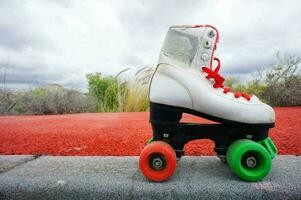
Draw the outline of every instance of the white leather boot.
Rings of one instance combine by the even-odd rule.
[[[199,25],[197,26],[174,26],[169,29],[161,52],[159,62],[150,84],[150,120],[152,127],[153,136],[140,154],[139,167],[143,175],[151,181],[159,182],[168,180],[175,171],[177,162],[184,154],[184,145],[193,140],[206,139],[214,141],[215,145],[214,150],[219,158],[228,165],[232,172],[242,179],[248,181],[260,181],[268,174],[271,168],[272,160],[277,154],[277,149],[268,135],[269,128],[273,127],[275,118],[273,109],[260,101],[257,97],[242,93],[234,93],[223,85],[224,79],[219,73],[220,65],[219,59],[213,57],[218,39],[218,30],[208,25]],[[221,123],[211,124],[184,123],[180,121],[184,112],[209,119]],[[216,61],[217,66],[213,68],[213,61]]]
[[[183,112],[192,114],[219,122],[228,124],[237,123],[251,125],[257,124],[268,127],[274,127],[275,116],[272,108],[259,100],[256,96],[237,92],[235,93],[223,85],[224,79],[219,73],[220,63],[218,59],[213,57],[219,37],[217,29],[209,25],[198,25],[196,26],[173,26],[169,28],[160,56],[159,63],[152,78],[149,95],[151,107],[151,120],[179,121]]]

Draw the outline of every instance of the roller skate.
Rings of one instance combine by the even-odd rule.
[[[248,181],[259,181],[269,174],[273,157],[277,154],[277,149],[268,135],[269,129],[274,127],[275,117],[274,110],[269,106],[261,102],[256,96],[237,92],[232,92],[230,88],[224,86],[224,78],[219,74],[220,62],[214,55],[219,38],[217,29],[209,25],[197,25],[195,26],[173,26],[169,28],[160,55],[159,62],[151,80],[149,93],[150,105],[150,122],[152,126],[153,136],[140,154],[139,167],[143,175],[151,181],[160,182],[168,180],[175,171],[177,162],[184,154],[184,145],[190,141],[200,139],[209,139],[215,142],[215,151],[218,157],[228,165],[232,172],[242,179]],[[218,122],[215,124],[201,124],[180,122],[183,112]]]

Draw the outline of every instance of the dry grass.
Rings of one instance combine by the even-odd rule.
[[[154,69],[149,67],[144,67],[137,71],[135,75],[135,79],[131,81],[129,81],[124,110],[125,112],[144,111],[148,110],[149,106],[148,91],[149,93],[149,85]]]

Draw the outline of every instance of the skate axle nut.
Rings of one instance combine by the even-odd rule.
[[[246,165],[250,168],[255,168],[257,165],[257,161],[255,157],[251,156],[252,157],[248,157],[246,160]]]
[[[162,160],[159,158],[155,158],[154,160],[153,158],[152,164],[154,168],[158,170],[162,168],[163,164],[163,160]]]
[[[155,153],[151,155],[149,159],[149,164],[150,166],[153,170],[158,171],[162,170],[166,165],[166,160],[163,154],[159,153]]]

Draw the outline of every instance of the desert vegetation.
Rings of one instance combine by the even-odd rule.
[[[31,88],[14,92],[4,89],[4,88],[0,90],[0,115],[25,114],[63,114],[89,112],[123,112],[146,111],[148,108],[148,87],[151,76],[153,72],[153,68],[145,67],[140,69],[135,73],[133,78],[127,79],[121,77],[122,74],[130,69],[126,69],[120,72],[115,76],[103,76],[99,73],[87,74],[88,89],[88,93],[82,93],[76,90],[65,88],[62,86],[57,84],[53,84],[37,88]]]
[[[226,80],[226,85],[232,87],[233,91],[238,91],[256,95],[258,97],[263,101],[273,106],[301,106],[301,85],[300,62],[300,57],[286,53],[282,54],[278,53],[276,55],[277,63],[275,66],[267,70],[257,69],[257,72],[253,76],[253,80],[246,83],[240,83],[236,78],[230,78]]]
[[[129,69],[123,70],[115,76],[104,76],[100,73],[87,74],[88,92],[84,93],[74,90],[65,88],[57,84],[48,85],[43,87],[27,89],[15,92],[10,91],[5,88],[5,74],[3,77],[3,86],[0,92],[0,114],[4,115],[17,114],[59,114],[70,113],[93,112],[124,112],[147,111],[148,107],[148,87],[154,69],[150,67],[143,67],[136,72],[132,78],[126,78],[122,77]],[[277,64],[273,67],[266,70],[258,69],[251,81],[242,83],[237,79],[232,77],[226,79],[225,85],[231,87],[233,91],[245,92],[256,95],[263,101],[273,106],[301,106],[301,86],[300,63],[300,57],[286,53],[282,54],[276,53]]]

